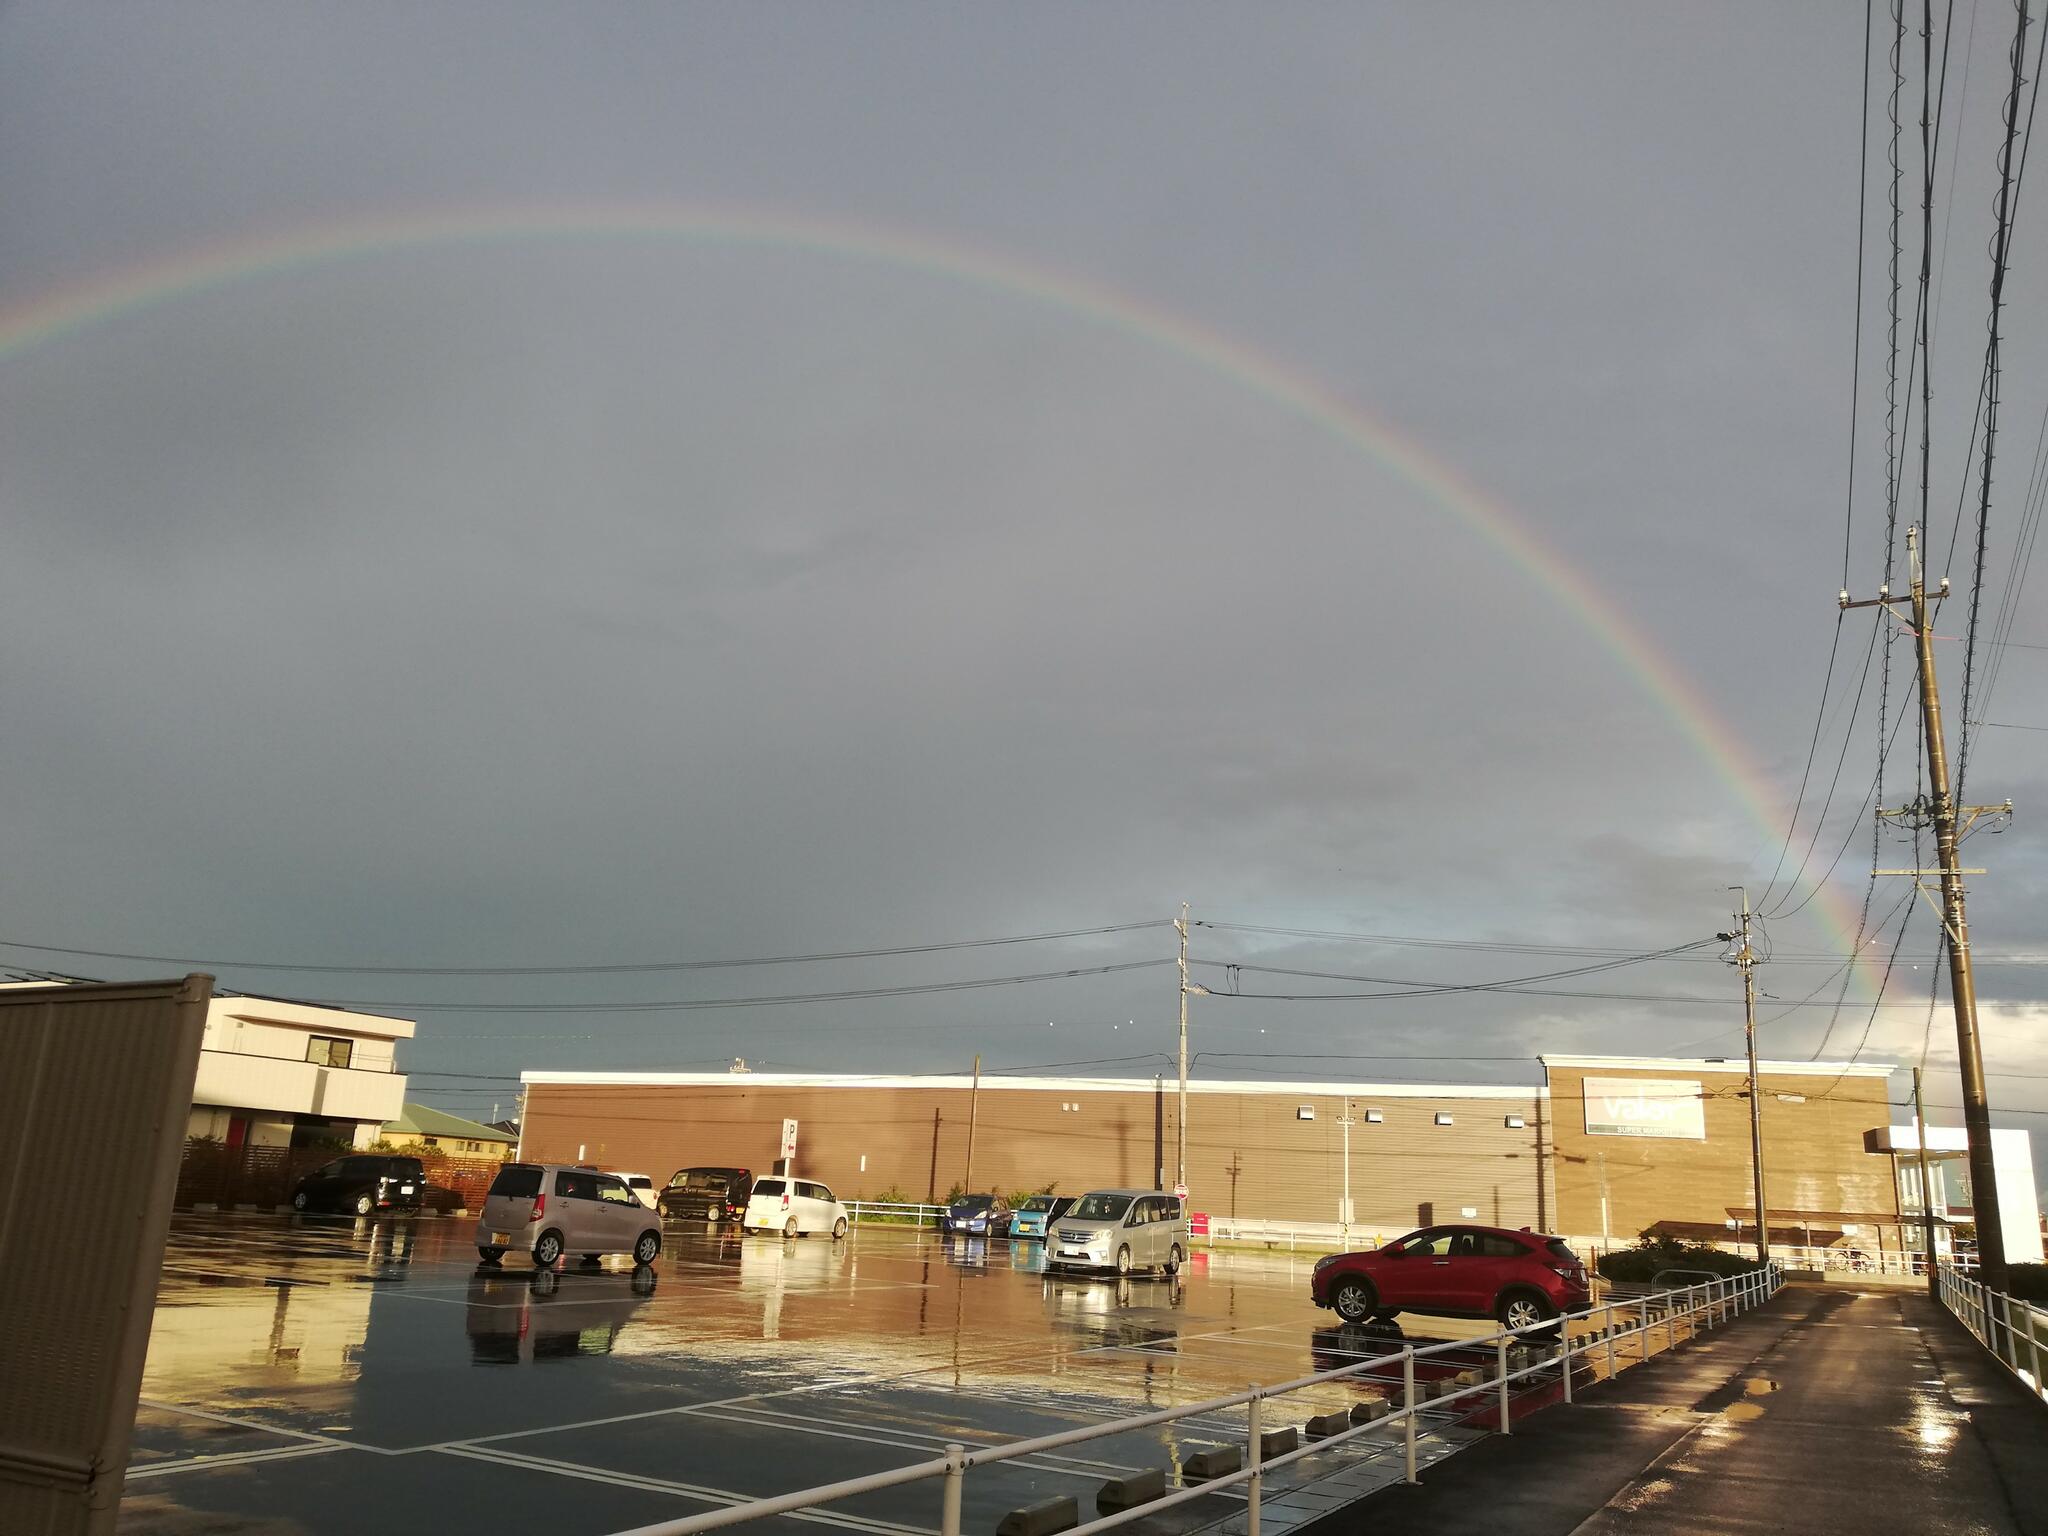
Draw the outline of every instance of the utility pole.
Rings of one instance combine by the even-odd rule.
[[[970,1114],[966,1150],[966,1164],[963,1194],[973,1194],[972,1170],[976,1128],[978,1116],[978,1100],[981,1071],[981,1055],[977,1053],[974,1060],[973,1079],[970,1100]]]
[[[1350,1246],[1350,1230],[1352,1219],[1352,1208],[1350,1154],[1350,1129],[1352,1122],[1350,1099],[1347,1095],[1343,1101],[1343,1110],[1339,1122],[1342,1128],[1342,1162],[1343,1166],[1342,1189],[1342,1205],[1340,1216],[1343,1246],[1347,1251]]]
[[[1188,1039],[1188,999],[1190,995],[1208,995],[1207,989],[1188,980],[1188,938],[1189,934],[1188,903],[1182,902],[1181,915],[1175,922],[1178,937],[1179,992],[1177,1151],[1176,1191],[1185,1190],[1187,1183]]]
[[[1917,1155],[1927,1266],[1926,1277],[1930,1295],[1938,1299],[1939,1281],[1936,1264],[1935,1217],[1927,1151],[1927,1129],[1921,1095],[1922,1069],[1916,1066],[1912,1071]]]
[[[1746,1046],[1752,1153],[1752,1177],[1757,1220],[1756,1239],[1757,1262],[1768,1264],[1769,1231],[1762,1149],[1761,1106],[1755,1031],[1755,988],[1753,967],[1757,963],[1751,943],[1751,909],[1745,888],[1735,887],[1743,895],[1736,931],[1717,935],[1721,940],[1734,942],[1738,947],[1728,959],[1741,970],[1744,989]]]
[[[1938,876],[1941,889],[1940,913],[1946,935],[1968,1150],[1972,1197],[1979,1252],[1979,1278],[1988,1288],[2001,1289],[2005,1281],[2005,1259],[1967,924],[1962,876],[1984,871],[1959,867],[1957,849],[1960,837],[1984,816],[2010,816],[2011,800],[2000,806],[1957,806],[1952,800],[1932,645],[1933,639],[1917,527],[1908,527],[1907,538],[1910,583],[1907,621],[1916,640],[1929,791],[1922,799],[1897,810],[1879,809],[1878,815],[1917,826],[1933,824],[1939,867],[1932,869],[1873,870],[1873,874],[1908,876],[1933,906],[1934,898],[1922,880]],[[1839,596],[1842,609],[1877,605],[1898,618],[1898,604],[1886,586],[1875,599],[1851,601],[1846,590]],[[1947,596],[1948,582],[1943,578],[1938,596]]]

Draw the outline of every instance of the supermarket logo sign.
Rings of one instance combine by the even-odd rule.
[[[1583,1084],[1587,1134],[1598,1135],[1704,1140],[1703,1088],[1699,1081],[1587,1077]]]

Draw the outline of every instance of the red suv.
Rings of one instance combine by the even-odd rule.
[[[1315,1304],[1333,1309],[1345,1322],[1386,1321],[1403,1311],[1455,1317],[1491,1317],[1510,1329],[1534,1328],[1565,1312],[1591,1304],[1585,1267],[1561,1239],[1522,1230],[1466,1226],[1421,1229],[1377,1250],[1332,1255],[1318,1261],[1310,1285]]]

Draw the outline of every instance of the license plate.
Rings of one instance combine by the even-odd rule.
[[[494,1231],[491,1235],[492,1245],[501,1246],[510,1246],[512,1240],[511,1235],[507,1233]]]
[[[405,1184],[400,1186],[399,1191],[402,1194],[410,1194],[414,1192],[414,1186],[410,1184]]]

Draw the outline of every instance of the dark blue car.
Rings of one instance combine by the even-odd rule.
[[[944,1233],[980,1236],[1007,1235],[1010,1211],[1006,1201],[999,1194],[971,1194],[959,1197],[951,1202],[942,1221]]]

